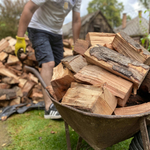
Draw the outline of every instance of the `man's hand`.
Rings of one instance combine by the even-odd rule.
[[[18,58],[18,49],[19,51],[22,47],[24,54],[26,51],[26,46],[25,37],[20,37],[16,36],[17,41],[15,47],[15,54]]]

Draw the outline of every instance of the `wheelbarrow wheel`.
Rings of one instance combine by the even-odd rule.
[[[134,137],[131,142],[129,148],[129,150],[144,150],[143,146],[142,139],[140,131],[134,135]],[[150,126],[147,126],[147,129],[149,137],[150,139]]]

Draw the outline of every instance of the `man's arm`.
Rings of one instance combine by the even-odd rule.
[[[73,17],[72,26],[73,32],[73,36],[74,44],[76,41],[79,37],[81,25],[80,13],[75,11],[73,11]]]
[[[24,8],[19,22],[19,26],[17,36],[20,37],[24,37],[24,35],[27,29],[29,23],[34,13],[38,8],[39,6],[34,3],[30,0],[29,3],[28,1]]]

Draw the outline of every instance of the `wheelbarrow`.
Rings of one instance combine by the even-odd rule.
[[[150,123],[150,112],[142,113],[134,115],[117,115],[119,116],[111,115],[104,115],[94,114],[78,110],[72,107],[65,105],[62,104],[54,99],[46,88],[46,85],[37,70],[31,67],[25,65],[24,69],[29,72],[32,72],[39,80],[49,96],[52,101],[57,109],[64,120],[66,133],[67,145],[68,150],[71,150],[71,147],[69,133],[68,125],[80,136],[78,144],[79,145],[82,137],[93,149],[97,150],[101,150],[105,148],[109,147],[117,143],[125,140],[132,137],[132,136],[140,130],[141,132],[142,139],[143,145],[144,150],[150,150],[149,138],[148,134],[147,127]],[[77,148],[78,150],[78,145]]]

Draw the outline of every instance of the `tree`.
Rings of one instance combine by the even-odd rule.
[[[150,10],[150,0],[139,0],[140,4],[141,4],[148,10],[149,10],[149,32],[150,34],[150,12],[149,8]]]
[[[121,25],[122,19],[121,21],[120,14],[124,9],[123,3],[121,1],[120,3],[116,0],[91,0],[93,1],[89,2],[87,10],[88,10],[88,13],[90,13],[100,10],[106,18],[111,26],[113,27],[117,27],[117,26]]]
[[[0,37],[0,39],[4,38],[8,36],[10,36],[15,37],[17,33],[18,23],[19,23],[19,19],[23,10],[23,8],[25,4],[28,1],[26,0],[13,0],[15,1],[9,0],[2,0],[2,1],[0,5],[0,34],[1,32]]]

